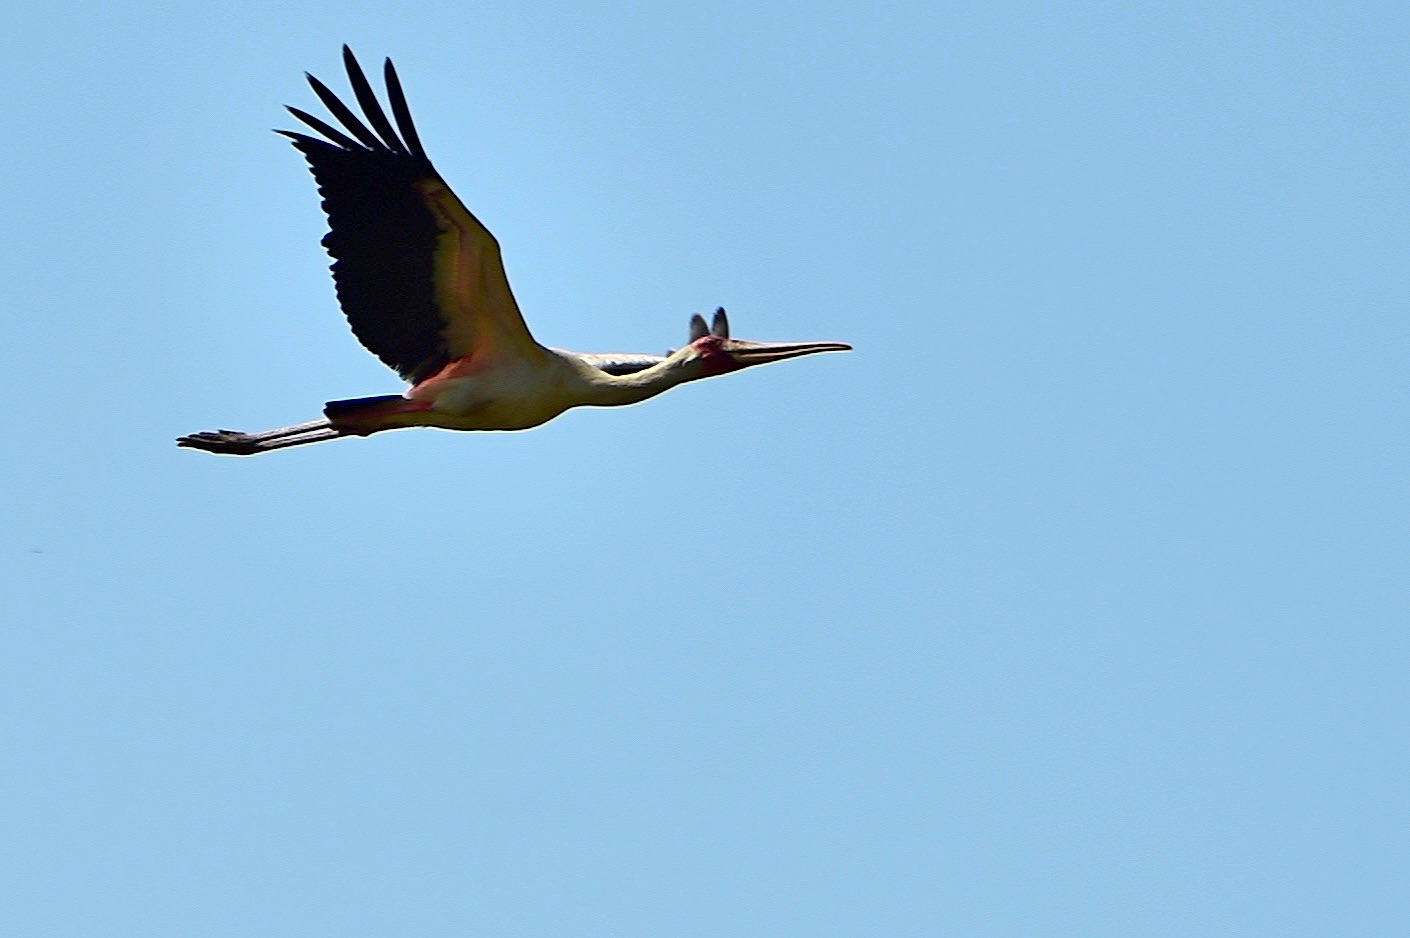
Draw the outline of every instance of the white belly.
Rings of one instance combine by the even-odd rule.
[[[577,402],[567,391],[563,377],[551,361],[545,365],[516,362],[507,367],[426,383],[410,393],[413,398],[431,402],[432,408],[417,415],[424,425],[467,430],[514,430],[532,428],[554,418]]]

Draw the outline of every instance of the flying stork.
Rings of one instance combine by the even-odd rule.
[[[223,430],[180,436],[177,445],[221,454],[246,455],[397,428],[421,426],[458,430],[521,430],[541,425],[572,407],[636,404],[684,382],[820,352],[850,350],[841,342],[766,343],[733,339],[724,309],[718,309],[709,325],[698,313],[690,318],[689,343],[668,354],[585,354],[543,347],[530,334],[509,286],[496,239],[450,190],[424,152],[391,59],[385,61],[385,85],[395,125],[389,120],[350,48],[343,46],[343,60],[365,123],[317,78],[307,74],[308,83],[344,130],[292,106],[288,112],[322,136],[280,130],[307,159],[319,188],[330,229],[322,242],[330,255],[338,300],[356,339],[411,385],[404,393],[328,402],[319,420],[253,433]]]

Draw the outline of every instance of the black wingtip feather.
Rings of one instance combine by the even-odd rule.
[[[423,160],[427,158],[416,129],[398,76],[391,59],[386,58],[384,68],[384,78],[388,93],[389,100],[398,128],[410,154]]]
[[[714,314],[710,328],[711,334],[721,338],[729,338],[730,332],[729,324],[726,312],[723,307],[718,307]]]
[[[343,58],[352,88],[359,104],[368,120],[386,147],[395,153],[404,154],[406,151],[381,106],[360,65],[350,49],[345,44]]]
[[[344,127],[366,147],[373,150],[386,150],[387,148],[366,126],[330,89],[314,76],[306,73],[309,84],[324,105]]]
[[[286,106],[287,110],[295,117],[336,144],[347,149],[359,149],[359,144],[354,140],[320,119],[306,112],[292,106]],[[281,131],[287,136],[292,134]]]

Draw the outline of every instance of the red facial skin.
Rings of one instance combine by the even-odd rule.
[[[744,367],[726,349],[726,340],[716,335],[706,335],[692,342],[691,345],[704,365],[707,375],[712,376],[733,372]]]

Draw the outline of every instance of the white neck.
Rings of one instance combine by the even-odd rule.
[[[656,365],[628,375],[612,375],[583,363],[580,372],[585,380],[582,386],[583,404],[590,406],[610,406],[636,403],[650,398],[675,386],[704,376],[699,366],[699,359],[689,354],[689,349],[681,349],[669,356]]]

